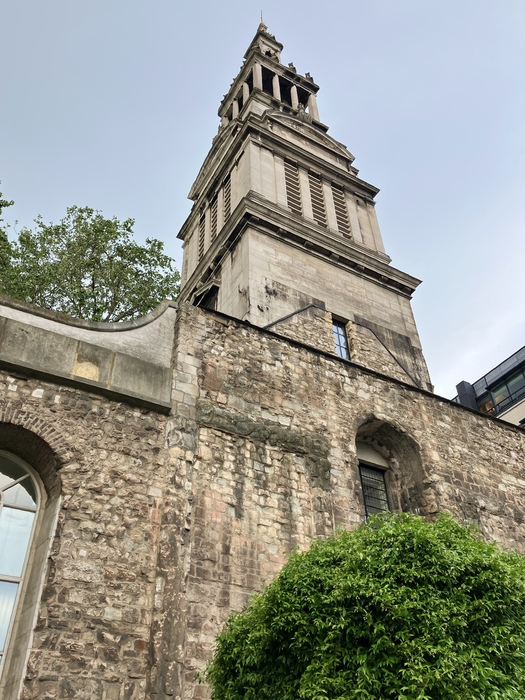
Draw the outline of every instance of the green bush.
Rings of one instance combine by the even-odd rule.
[[[308,552],[293,554],[277,578],[240,613],[232,615],[217,642],[216,654],[207,669],[206,680],[211,684],[213,700],[408,700],[525,699],[525,557],[482,542],[475,531],[457,524],[450,516],[442,515],[433,524],[408,514],[375,517],[353,532],[340,531],[326,541],[315,541]]]

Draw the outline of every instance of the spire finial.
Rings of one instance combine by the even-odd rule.
[[[261,17],[260,15],[261,20],[258,29],[258,31],[266,31],[267,29],[267,25],[264,23],[263,18],[263,12],[261,9]]]

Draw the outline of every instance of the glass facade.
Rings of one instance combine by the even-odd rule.
[[[485,375],[471,385],[464,380],[457,385],[458,394],[453,401],[495,416],[502,414],[525,399],[525,347],[523,347]]]
[[[507,377],[491,387],[477,399],[478,405],[481,411],[497,415],[525,397],[525,367],[522,367],[512,373]]]

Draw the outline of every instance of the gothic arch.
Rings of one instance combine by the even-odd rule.
[[[13,452],[33,466],[40,475],[49,494],[54,494],[59,489],[58,470],[73,458],[65,439],[56,428],[45,420],[35,415],[22,410],[9,407],[4,408],[0,407],[0,448]]]
[[[385,478],[389,501],[391,510],[395,512],[410,512],[424,515],[430,512],[428,506],[429,500],[426,491],[425,477],[420,448],[417,442],[404,430],[393,423],[371,416],[360,424],[356,431],[356,454],[357,444],[362,443],[370,445],[387,463],[389,468],[385,470]]]
[[[0,422],[0,450],[4,456],[17,462],[30,473],[35,486],[38,490],[38,504],[31,543],[28,552],[10,625],[9,639],[0,679],[0,696],[5,700],[10,700],[18,697],[32,639],[35,618],[42,593],[51,543],[55,535],[61,492],[61,481],[59,470],[68,454],[63,448],[63,442],[55,431],[38,419],[33,421],[28,414],[20,412],[12,422]],[[33,430],[23,427],[22,423],[28,423],[32,428],[41,427],[44,434],[52,437],[54,442],[62,447],[61,454],[57,453],[47,441]]]

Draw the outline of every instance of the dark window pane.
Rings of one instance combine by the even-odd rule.
[[[492,398],[489,394],[485,394],[478,399],[478,406],[480,411],[487,412],[493,412],[494,404]]]
[[[348,346],[348,342],[346,334],[345,324],[337,321],[333,321],[332,328],[336,346],[336,350],[339,357],[349,360],[350,358],[349,350]]]
[[[5,642],[12,614],[18,587],[18,584],[4,581],[0,581],[0,651],[4,651]]]
[[[490,390],[492,394],[495,404],[498,405],[502,401],[507,398],[509,394],[508,389],[506,383],[503,383]]]
[[[359,466],[362,485],[366,516],[377,513],[389,511],[384,474],[383,470],[378,469],[362,464]]]
[[[516,394],[520,394],[522,389],[525,387],[525,378],[521,371],[512,376],[507,380],[507,384],[511,395],[515,398],[514,395]]]

